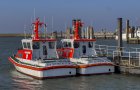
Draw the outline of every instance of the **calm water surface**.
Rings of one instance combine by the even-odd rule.
[[[74,77],[61,78],[55,79],[37,80],[22,74],[16,71],[12,64],[8,61],[8,56],[10,56],[14,53],[16,53],[16,50],[21,47],[21,42],[19,41],[23,38],[21,37],[0,37],[0,90],[40,90],[140,90],[140,76],[126,75],[119,74],[103,75],[82,76]],[[97,40],[97,44],[116,45],[117,42],[114,40]],[[137,45],[127,45],[124,41],[124,45],[127,47],[140,47],[140,45],[136,44]]]

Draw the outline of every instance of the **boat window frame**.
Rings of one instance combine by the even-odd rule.
[[[71,42],[67,42],[68,47],[72,47],[72,46]]]
[[[28,48],[27,43],[25,42],[23,42],[23,48]]]
[[[33,42],[32,48],[35,49],[40,49],[40,43],[38,42]]]
[[[41,46],[43,47],[43,55],[47,55],[47,46],[45,45]]]
[[[63,47],[66,48],[71,48],[72,47],[72,43],[70,42],[65,41],[64,43],[63,41]]]
[[[82,53],[85,55],[87,51],[86,46],[87,45],[83,45],[82,48]]]
[[[30,49],[31,49],[31,43],[29,42],[27,42],[27,48]]]
[[[55,42],[48,42],[49,49],[55,49]]]
[[[88,46],[89,48],[93,48],[93,42],[88,42]]]
[[[74,42],[73,44],[74,48],[79,48],[80,47],[80,43],[78,42]]]
[[[65,42],[67,41],[63,42],[63,47],[67,47],[67,42]]]

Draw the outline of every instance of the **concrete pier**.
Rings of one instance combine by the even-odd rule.
[[[95,48],[98,56],[101,57],[106,57],[114,62],[115,66],[115,72],[118,73],[134,74],[138,74],[139,76],[140,72],[140,52],[134,52],[136,49],[136,51],[140,50],[140,48],[132,48],[134,49],[132,53],[132,51],[126,51],[125,48],[123,47],[121,47],[125,49],[122,50],[122,52],[118,51],[118,47],[116,46],[99,45],[96,45]],[[119,65],[117,62],[119,59]]]

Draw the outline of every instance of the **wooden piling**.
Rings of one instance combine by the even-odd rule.
[[[122,18],[118,18],[118,51],[120,52],[117,57],[117,59],[115,59],[115,73],[120,73],[121,69],[120,71],[120,60],[122,48]]]
[[[118,18],[118,45],[119,51],[121,51],[122,43],[122,18]]]
[[[127,20],[126,23],[126,34],[127,44],[129,41],[129,20]]]

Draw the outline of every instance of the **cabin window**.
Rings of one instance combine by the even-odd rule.
[[[86,54],[86,46],[85,45],[83,46],[82,47],[83,54]]]
[[[54,49],[55,47],[55,42],[49,42],[49,47],[50,49]]]
[[[63,42],[63,46],[66,47],[71,47],[71,42]]]
[[[43,47],[43,55],[47,55],[47,49],[45,45]]]
[[[40,46],[39,42],[34,42],[33,45],[33,49],[39,49],[40,47]]]
[[[63,47],[67,47],[67,45],[68,47],[67,42],[63,42]]]
[[[27,44],[28,49],[31,49],[31,46],[29,42]]]
[[[27,48],[27,46],[26,42],[23,42],[23,47],[26,48]]]
[[[93,46],[93,42],[89,42],[88,45],[89,48],[92,48]]]
[[[69,48],[70,46],[71,48],[71,42],[67,42]]]
[[[74,42],[74,48],[79,48],[80,45],[79,42]]]

